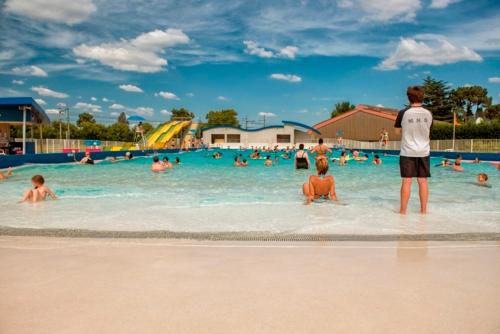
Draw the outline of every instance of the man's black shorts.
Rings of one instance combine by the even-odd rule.
[[[430,161],[429,156],[425,157],[410,157],[400,156],[400,172],[402,178],[414,178],[412,177],[424,178],[431,177],[430,170]]]

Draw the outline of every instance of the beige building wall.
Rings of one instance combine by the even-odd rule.
[[[323,138],[336,138],[339,130],[343,130],[343,138],[361,141],[378,141],[380,137],[380,132],[384,127],[389,133],[389,139],[400,141],[400,135],[396,134],[394,127],[394,120],[389,119],[361,112],[358,112],[354,114],[332,123],[321,128],[319,128]]]
[[[285,147],[294,145],[295,141],[295,128],[288,126],[283,127],[269,128],[257,131],[248,131],[227,127],[222,127],[204,130],[202,140],[204,144],[209,146],[232,147],[268,146],[266,147],[278,145]],[[290,143],[278,143],[277,140],[278,135],[290,135]],[[240,135],[240,143],[230,143],[228,139],[232,135]],[[212,134],[222,138],[212,144]]]

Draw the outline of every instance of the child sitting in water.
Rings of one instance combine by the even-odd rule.
[[[36,175],[32,177],[32,182],[34,189],[27,190],[24,195],[20,202],[21,203],[26,201],[37,202],[44,201],[47,197],[48,194],[52,199],[56,200],[57,196],[48,187],[44,186],[44,179],[42,175]]]
[[[334,178],[332,175],[326,175],[329,167],[327,159],[318,159],[316,162],[316,167],[318,175],[314,175],[310,176],[308,182],[303,184],[303,193],[306,198],[306,204],[309,204],[315,200],[323,197],[324,198],[333,200],[337,201]]]
[[[158,156],[154,156],[153,158],[153,162],[151,166],[151,170],[154,172],[161,172],[165,171],[166,168],[164,164],[159,160]]]
[[[382,164],[382,160],[380,159],[379,155],[374,155],[373,164],[378,165]]]
[[[162,160],[163,166],[166,168],[173,168],[172,162],[171,164],[169,161],[169,159],[166,155]]]
[[[0,173],[0,180],[6,179],[12,176],[13,174],[12,169],[10,166],[7,170],[7,172],[5,174],[1,172]]]
[[[265,162],[265,166],[268,167],[272,166],[273,164],[273,163],[270,156],[268,156],[270,155],[266,156]]]
[[[489,187],[491,186],[487,183],[488,179],[488,175],[485,173],[479,173],[477,177],[477,185],[485,187]]]

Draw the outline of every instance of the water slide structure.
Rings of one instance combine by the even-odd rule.
[[[146,138],[146,147],[151,148],[157,149],[164,148],[173,137],[178,134],[186,128],[190,126],[191,121],[172,121],[160,125],[149,133]]]

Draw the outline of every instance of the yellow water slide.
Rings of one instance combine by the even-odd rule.
[[[171,139],[185,128],[189,126],[191,122],[189,121],[173,121],[161,125],[155,129],[152,133],[148,135],[147,140],[147,147],[152,148],[163,148]]]

